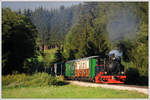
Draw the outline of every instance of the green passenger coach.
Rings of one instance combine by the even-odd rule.
[[[65,63],[66,70],[65,71],[65,76],[69,79],[80,79],[78,80],[82,79],[89,80],[94,80],[95,76],[96,59],[97,58],[99,57],[97,56],[91,56],[93,57],[89,57],[75,60],[69,61]]]

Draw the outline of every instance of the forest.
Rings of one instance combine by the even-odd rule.
[[[84,3],[70,7],[65,8],[63,5],[58,9],[54,9],[48,10],[42,7],[37,8],[34,10],[27,9],[15,11],[13,11],[9,8],[2,8],[2,74],[5,75],[11,74],[20,73],[32,74],[38,72],[48,72],[49,68],[55,63],[60,62],[64,62],[70,60],[86,57],[98,55],[103,56],[107,55],[111,50],[118,48],[122,50],[123,54],[122,59],[122,63],[125,67],[126,73],[128,75],[132,75],[131,80],[141,77],[142,80],[148,81],[148,2],[105,2],[84,2]]]

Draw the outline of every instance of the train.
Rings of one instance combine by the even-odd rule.
[[[121,63],[121,58],[116,56],[114,55],[116,54],[109,54],[104,57],[96,56],[92,56],[79,59],[73,60],[68,61],[64,63],[55,63],[53,68],[55,73],[55,75],[62,75],[66,78],[64,79],[78,80],[91,81],[97,83],[124,83],[126,79],[126,76],[124,71],[124,67]]]

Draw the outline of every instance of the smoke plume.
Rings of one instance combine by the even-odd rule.
[[[116,11],[114,15],[109,17],[107,27],[109,37],[112,42],[115,42],[116,40],[120,41],[125,38],[132,39],[136,37],[136,32],[138,29],[138,19],[134,13],[133,13],[132,9],[127,8],[123,8],[118,11]]]

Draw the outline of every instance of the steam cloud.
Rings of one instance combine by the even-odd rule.
[[[122,56],[122,52],[120,52],[117,50],[113,50],[109,52],[109,55],[115,54],[116,59],[117,58],[121,56]]]
[[[110,16],[108,21],[107,28],[109,37],[112,42],[116,41],[117,40],[121,41],[124,38],[132,39],[136,37],[136,32],[138,29],[138,19],[132,11],[132,9],[124,8],[120,9],[122,10],[117,11],[114,15],[115,16]]]

